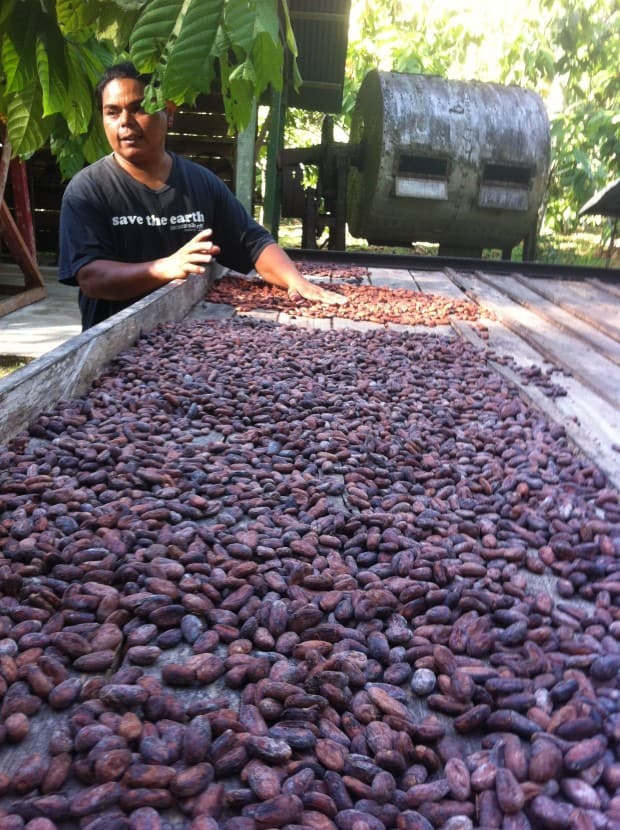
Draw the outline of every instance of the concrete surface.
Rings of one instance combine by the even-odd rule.
[[[81,324],[77,298],[79,293],[77,287],[64,286],[57,281],[57,268],[41,267],[48,295],[46,298],[0,317],[0,355],[16,355],[33,358],[42,356],[81,332]],[[17,266],[0,263],[0,284],[24,286],[23,276]]]

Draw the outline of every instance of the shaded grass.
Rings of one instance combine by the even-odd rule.
[[[0,379],[8,375],[31,362],[32,358],[16,355],[0,355]]]

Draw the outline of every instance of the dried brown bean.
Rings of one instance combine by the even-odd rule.
[[[44,780],[48,770],[49,764],[48,760],[38,753],[35,753],[25,758],[16,768],[12,775],[11,784],[14,791],[19,794],[23,795],[39,787]]]
[[[72,765],[72,755],[68,752],[63,752],[54,755],[51,760],[45,776],[40,785],[41,793],[48,794],[61,790],[67,781]]]

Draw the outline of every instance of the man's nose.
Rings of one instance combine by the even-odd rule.
[[[129,109],[121,109],[121,124],[125,125],[133,123],[135,119],[133,111]]]

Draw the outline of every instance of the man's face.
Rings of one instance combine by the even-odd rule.
[[[159,161],[164,150],[169,114],[165,109],[148,115],[141,106],[144,95],[144,85],[140,80],[129,78],[111,80],[102,91],[102,113],[104,130],[109,143],[119,162],[123,162],[140,167]]]

